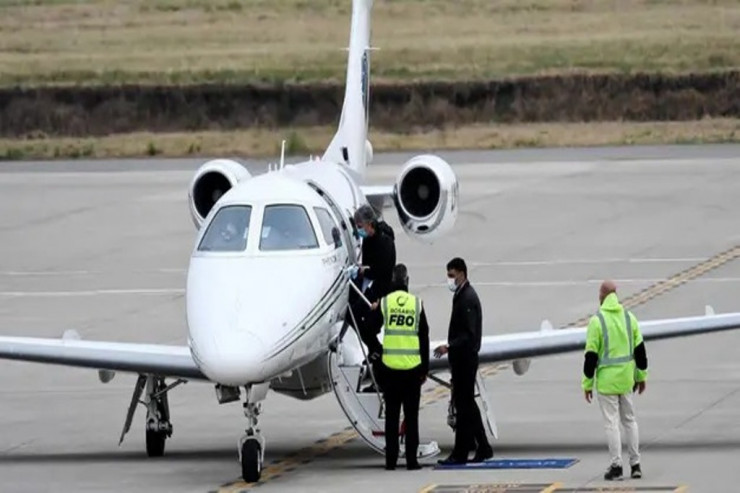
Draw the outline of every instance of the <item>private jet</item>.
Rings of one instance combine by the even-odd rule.
[[[368,140],[369,64],[372,0],[353,0],[344,98],[336,133],[322,156],[286,166],[284,157],[256,177],[235,160],[217,159],[205,162],[195,173],[188,186],[189,209],[197,232],[188,268],[186,286],[187,346],[84,341],[75,330],[66,331],[59,339],[0,336],[0,358],[96,369],[103,384],[109,382],[118,371],[138,375],[119,442],[128,432],[139,403],[146,408],[145,444],[148,456],[163,456],[166,441],[173,433],[167,394],[183,382],[202,381],[214,385],[218,404],[241,401],[248,424],[236,451],[244,481],[259,482],[263,466],[266,442],[257,425],[263,402],[270,390],[301,400],[310,400],[331,392],[356,431],[373,450],[384,454],[383,396],[366,389],[373,380],[371,366],[366,363],[367,350],[354,330],[345,330],[351,289],[355,289],[349,273],[351,266],[361,265],[361,242],[352,219],[357,208],[368,203],[380,212],[394,208],[405,233],[423,243],[437,240],[454,228],[460,205],[458,180],[450,163],[433,154],[419,154],[402,165],[393,184],[373,187],[365,183],[366,168],[373,158],[373,148]],[[525,374],[532,358],[584,350],[585,327],[556,330],[546,323],[538,331],[483,337],[480,355],[481,367],[508,362],[517,374]],[[703,316],[646,321],[641,325],[646,340],[685,336],[740,328],[740,313],[714,315],[711,311]],[[499,436],[480,371],[477,380],[477,400],[482,405],[489,434]],[[447,357],[429,359],[431,377],[448,371]],[[434,441],[419,446],[419,459],[440,453]],[[449,385],[444,379],[435,376],[437,383]],[[431,341],[432,349],[445,341]]]

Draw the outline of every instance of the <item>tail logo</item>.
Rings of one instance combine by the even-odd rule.
[[[367,51],[364,51],[362,59],[362,67],[361,65],[362,74],[361,78],[362,84],[362,98],[364,109],[367,114],[368,96],[368,55]]]

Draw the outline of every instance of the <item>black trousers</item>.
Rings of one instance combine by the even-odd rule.
[[[456,412],[455,444],[451,455],[458,459],[467,458],[473,444],[480,453],[491,449],[482,421],[480,411],[475,401],[475,380],[478,367],[478,358],[476,354],[450,356],[450,361],[452,381],[452,397]]]
[[[407,466],[417,463],[417,454],[419,442],[419,412],[422,375],[418,369],[404,370],[393,370],[384,366],[382,371],[383,389],[386,411],[385,423],[386,459],[386,466],[395,466],[397,462],[399,453],[399,430],[400,410],[403,406],[406,427],[405,432],[405,449]]]

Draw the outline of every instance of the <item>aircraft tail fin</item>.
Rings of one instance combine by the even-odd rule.
[[[372,0],[352,0],[352,13],[344,99],[337,132],[323,155],[322,159],[346,164],[359,175],[364,176],[365,167],[372,152],[367,138],[369,91],[369,61]]]

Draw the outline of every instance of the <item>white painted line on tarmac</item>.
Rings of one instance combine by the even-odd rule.
[[[26,271],[16,270],[0,271],[0,277],[41,277],[46,276],[50,277],[55,276],[78,276],[101,275],[109,275],[125,273],[138,274],[157,273],[172,274],[181,274],[186,272],[187,270],[183,268],[159,268],[153,269],[114,271],[90,270],[75,270],[59,271],[55,270],[37,271]]]
[[[591,279],[587,280],[544,281],[485,281],[477,280],[471,281],[473,286],[508,287],[568,287],[601,284],[604,279]],[[634,279],[610,279],[617,284],[643,284],[647,283],[651,284],[665,281],[665,278],[638,278]],[[721,278],[716,278],[694,279],[688,283],[731,283],[740,282],[740,277],[725,277]],[[440,287],[446,287],[447,283],[433,283],[415,284],[411,283],[411,286],[417,288]]]
[[[185,288],[135,288],[131,289],[108,289],[57,291],[0,291],[0,297],[75,297],[109,295],[180,295],[185,293]],[[473,286],[501,287],[525,287],[529,288],[572,287],[600,284],[604,279],[587,279],[585,280],[574,280],[516,281],[495,281],[475,280]],[[611,279],[618,284],[641,284],[663,282],[665,278],[631,278],[627,279]],[[722,277],[720,278],[708,278],[691,280],[690,283],[735,283],[740,282],[740,277]],[[412,283],[411,287],[415,288],[446,287],[446,283],[428,283],[416,284]]]
[[[73,297],[88,296],[111,295],[165,295],[184,294],[186,289],[180,288],[173,288],[151,289],[141,288],[143,289],[107,289],[89,290],[67,291],[0,291],[0,297]]]
[[[614,263],[694,263],[706,260],[706,257],[683,257],[679,258],[619,258],[597,259],[568,259],[517,261],[479,262],[472,262],[468,265],[479,266],[537,266],[560,265],[584,265]]]
[[[666,257],[664,258],[629,258],[575,259],[553,259],[510,261],[466,261],[468,266],[491,267],[500,266],[504,267],[509,266],[515,267],[561,265],[582,265],[624,263],[639,263],[643,264],[656,263],[694,263],[707,260],[707,257]],[[47,270],[36,271],[30,270],[8,270],[0,272],[0,277],[67,276],[110,275],[122,272],[123,271],[81,270],[69,270],[65,271]],[[157,268],[155,269],[127,270],[123,272],[135,274],[157,273],[172,274],[182,274],[188,271],[184,268]],[[444,266],[447,261],[421,263],[407,263],[408,268],[419,268]]]
[[[20,277],[45,276],[64,276],[87,275],[91,273],[91,271],[83,270],[71,270],[69,271],[0,271],[0,276],[13,277]]]

